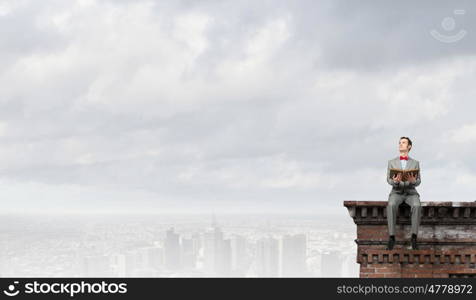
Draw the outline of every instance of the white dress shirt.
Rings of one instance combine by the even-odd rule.
[[[402,169],[406,169],[407,160],[405,160],[401,159],[400,161],[402,168]]]

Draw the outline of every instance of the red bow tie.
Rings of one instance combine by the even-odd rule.
[[[408,160],[408,156],[403,157],[405,156],[400,156],[400,160]]]

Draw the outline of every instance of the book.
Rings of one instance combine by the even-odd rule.
[[[418,169],[407,169],[407,170],[391,168],[390,171],[390,179],[393,179],[394,176],[400,173],[402,174],[402,177],[401,181],[408,181],[408,175],[412,174],[416,175],[416,179],[417,178],[421,175],[419,175],[420,170]]]

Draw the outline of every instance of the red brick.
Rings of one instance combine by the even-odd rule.
[[[388,230],[385,215],[381,215],[386,206],[386,201],[346,201],[345,207],[353,206],[357,211],[356,216],[359,220],[357,227],[357,243],[369,243],[358,245],[356,262],[360,264],[360,277],[381,277],[385,278],[406,277],[414,278],[419,277],[427,278],[436,277],[447,278],[451,274],[476,274],[476,268],[472,264],[476,263],[476,246],[470,243],[476,242],[476,222],[473,217],[476,211],[476,203],[460,203],[453,207],[453,202],[442,202],[425,204],[422,217],[425,222],[420,224],[418,239],[421,245],[419,250],[409,249],[410,232],[411,226],[408,217],[404,217],[403,224],[400,215],[397,222],[396,233],[397,243],[392,251],[386,250],[386,242],[388,238]],[[361,214],[361,207],[367,207],[367,218]],[[432,216],[427,215],[432,210]],[[379,212],[374,216],[372,212]],[[406,245],[401,245],[402,240]],[[466,215],[461,212],[466,211]]]

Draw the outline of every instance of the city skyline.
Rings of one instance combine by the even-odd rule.
[[[304,216],[264,216],[254,219],[246,215],[223,218],[206,216],[184,219],[163,217],[159,215],[150,218],[126,217],[81,217],[71,218],[56,216],[20,220],[14,217],[5,218],[1,225],[13,226],[24,235],[18,236],[10,230],[0,231],[0,277],[22,276],[123,277],[324,277],[328,276],[345,277],[358,277],[358,265],[355,259],[355,228],[350,224]],[[33,242],[26,246],[24,241],[32,238]]]

